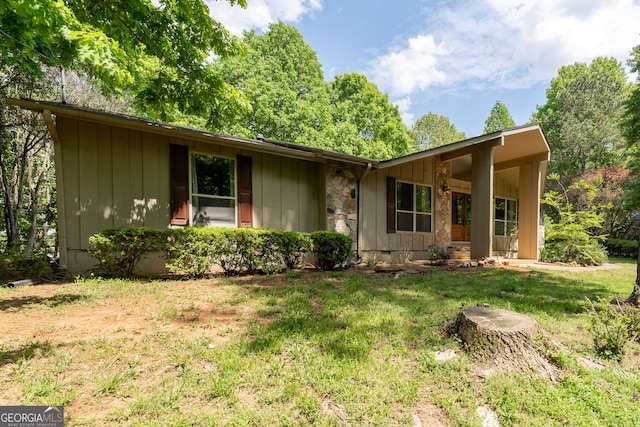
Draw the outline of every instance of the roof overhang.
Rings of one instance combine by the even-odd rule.
[[[488,148],[493,148],[494,170],[501,170],[517,166],[527,161],[535,160],[548,162],[550,154],[549,146],[541,127],[537,124],[531,124],[495,132],[447,145],[415,153],[380,163],[379,169],[387,168],[411,162],[425,158],[438,156],[443,161],[451,161],[465,158],[462,163],[470,163],[473,152],[484,150]]]
[[[339,161],[363,166],[376,168],[380,161],[363,157],[350,155],[328,150],[268,139],[255,140],[165,123],[117,113],[108,112],[66,104],[26,99],[7,98],[7,103],[24,109],[42,113],[45,117],[52,114],[57,116],[114,126],[175,137],[184,138],[190,140],[248,150],[321,163],[331,160]]]

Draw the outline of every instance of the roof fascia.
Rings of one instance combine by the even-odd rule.
[[[293,144],[285,144],[267,140],[261,141],[248,139],[175,125],[124,115],[46,102],[22,99],[7,98],[7,103],[24,109],[43,113],[47,111],[55,115],[142,131],[160,134],[208,143],[213,143],[234,148],[240,148],[259,152],[321,163],[332,160],[366,166],[370,164],[376,168],[379,161],[361,157],[344,154],[307,146],[294,147]]]

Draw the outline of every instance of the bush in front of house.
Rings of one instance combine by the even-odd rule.
[[[167,231],[166,263],[165,265],[170,272],[179,272],[184,273],[192,277],[202,277],[208,272],[212,271],[214,265],[218,262],[218,258],[222,244],[222,234],[220,229],[213,228],[186,227],[178,229],[171,229]]]
[[[313,245],[313,251],[316,257],[318,266],[323,270],[333,270],[337,266],[343,266],[350,257],[352,249],[352,241],[349,237],[336,232],[324,231],[316,231],[310,234]]]
[[[150,251],[165,251],[165,266],[170,272],[187,274],[192,277],[202,277],[219,267],[227,274],[235,274],[243,272],[273,274],[288,268],[294,268],[301,265],[305,254],[311,251],[312,245],[310,233],[264,229],[238,228],[211,228],[187,227],[176,229],[156,230],[147,228],[124,227],[107,229],[90,237],[89,253],[99,261],[98,268],[100,274],[112,277],[131,277],[134,273],[137,263]]]
[[[146,255],[151,252],[165,249],[167,239],[166,230],[160,230],[143,227],[118,227],[106,229],[99,233],[90,237],[88,251],[99,262],[98,267],[100,274],[112,277],[131,277],[138,262]]]

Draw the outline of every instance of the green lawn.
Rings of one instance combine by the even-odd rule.
[[[356,270],[330,273],[291,272],[275,277],[224,278],[198,281],[131,282],[91,280],[58,286],[48,295],[32,296],[35,287],[0,291],[0,321],[52,318],[27,340],[0,336],[0,404],[64,404],[68,425],[226,425],[231,426],[338,425],[337,418],[320,410],[324,401],[343,405],[352,425],[413,425],[413,415],[427,404],[439,407],[443,425],[481,426],[475,409],[482,404],[495,409],[503,426],[640,426],[640,345],[633,343],[628,350],[629,357],[620,363],[605,361],[606,370],[586,369],[576,362],[577,353],[595,358],[586,328],[585,299],[625,297],[631,292],[637,264],[623,260],[613,260],[620,268],[579,272],[535,270],[519,271],[501,269],[435,270],[430,274],[393,279],[387,275],[362,274]],[[444,331],[462,307],[484,303],[529,315],[572,352],[559,358],[564,374],[556,383],[530,375],[498,374],[485,378],[478,376],[473,362]],[[103,329],[87,333],[81,322],[93,311],[98,319],[132,318],[115,329],[106,320]],[[435,351],[453,348],[463,356],[454,362],[435,362]],[[76,322],[71,334],[64,328]]]

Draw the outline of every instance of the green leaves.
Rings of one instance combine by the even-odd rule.
[[[37,0],[7,0],[0,5],[0,20],[3,42],[0,46],[0,63],[36,77],[41,77],[40,64],[80,69],[99,79],[104,91],[114,93],[129,93],[135,95],[137,107],[148,117],[168,121],[189,121],[188,115],[203,117],[210,128],[220,129],[248,106],[242,94],[223,81],[211,64],[213,57],[224,58],[244,53],[244,45],[240,39],[231,35],[223,26],[209,16],[208,8],[203,0],[163,0],[156,4],[149,0]],[[229,0],[231,4],[247,5],[244,0]]]
[[[485,122],[485,127],[483,133],[486,134],[505,129],[515,127],[516,125],[507,108],[503,103],[498,100],[494,105],[491,111],[490,115]]]
[[[465,132],[460,132],[456,129],[455,125],[451,123],[447,117],[435,114],[431,112],[420,117],[414,124],[412,128],[412,132],[415,138],[422,147],[422,149],[429,149],[449,144],[466,139]]]

